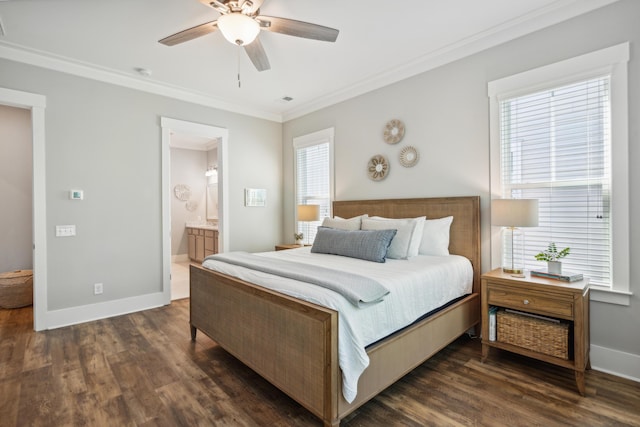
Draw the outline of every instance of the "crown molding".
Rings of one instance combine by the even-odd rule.
[[[613,3],[620,0],[564,0],[538,10],[471,36],[445,47],[426,54],[413,61],[371,76],[360,81],[356,84],[346,87],[283,112],[282,117],[283,122],[295,119],[316,111],[406,79],[428,71],[509,41]]]
[[[140,78],[117,71],[82,62],[65,57],[44,52],[8,42],[0,41],[0,58],[6,59],[68,74],[108,83],[141,91],[213,108],[282,123],[282,116],[276,113],[254,109],[217,99],[208,95],[187,90],[178,86],[174,86],[145,78]]]

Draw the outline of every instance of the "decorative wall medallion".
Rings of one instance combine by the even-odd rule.
[[[184,184],[179,184],[174,187],[174,191],[175,197],[182,201],[188,201],[191,195],[191,190],[189,186]]]
[[[401,165],[405,167],[413,167],[418,161],[419,155],[416,149],[412,146],[407,146],[402,149],[399,157]]]
[[[404,135],[405,128],[403,123],[400,120],[394,119],[388,122],[385,127],[383,135],[385,142],[389,144],[395,144],[401,141]]]
[[[374,155],[370,160],[368,164],[368,172],[369,178],[375,181],[379,181],[383,179],[388,175],[389,169],[389,164],[387,160],[384,156],[380,155]]]
[[[185,203],[185,207],[187,210],[188,211],[192,212],[198,209],[198,204],[196,201],[190,200]]]

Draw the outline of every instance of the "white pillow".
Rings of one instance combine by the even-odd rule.
[[[396,219],[377,217],[362,219],[362,230],[396,229],[397,232],[390,245],[387,254],[387,258],[396,259],[406,259],[419,254],[419,246],[422,239],[425,217],[400,219]]]
[[[350,231],[361,230],[361,222],[363,218],[367,218],[369,216],[366,214],[363,215],[359,216],[348,219],[346,219],[336,216],[333,218],[325,217],[321,226],[344,230]]]
[[[421,242],[419,248],[419,254],[424,255],[446,256],[449,255],[449,249],[450,227],[453,220],[453,215],[438,219],[428,219],[424,221],[424,225]]]

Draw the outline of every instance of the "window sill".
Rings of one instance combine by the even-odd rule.
[[[590,286],[590,300],[594,301],[626,306],[630,306],[630,298],[633,294],[631,292],[611,290],[612,289],[600,286]]]

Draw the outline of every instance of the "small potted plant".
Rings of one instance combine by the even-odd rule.
[[[547,263],[549,273],[557,274],[561,274],[562,270],[562,264],[559,260],[569,255],[570,251],[569,246],[559,251],[558,250],[555,243],[551,242],[545,251],[543,251],[535,255],[535,259],[539,261],[546,261]]]
[[[303,240],[304,236],[302,232],[298,233],[294,233],[295,243],[299,245],[301,245],[303,244]]]

